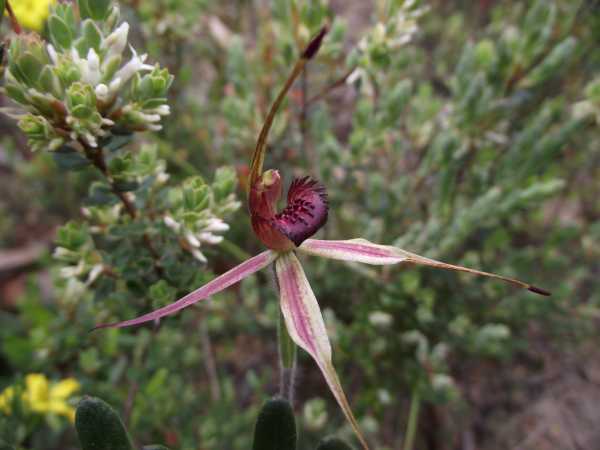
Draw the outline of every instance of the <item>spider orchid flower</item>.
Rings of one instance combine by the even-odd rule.
[[[287,205],[281,212],[277,212],[277,204],[282,192],[281,176],[277,170],[262,171],[266,146],[266,138],[274,117],[287,92],[305,65],[317,52],[328,29],[324,28],[313,38],[294,67],[284,87],[274,102],[259,136],[250,169],[248,203],[252,226],[256,235],[268,249],[253,257],[171,304],[133,319],[115,323],[98,325],[96,328],[133,326],[165,317],[207,298],[274,263],[280,296],[280,305],[287,330],[292,340],[312,357],[321,371],[331,391],[364,448],[369,448],[355,419],[332,362],[332,351],[319,305],[296,254],[300,253],[332,259],[376,265],[415,264],[475,274],[498,279],[542,295],[550,293],[522,281],[476,270],[441,262],[411,253],[396,247],[375,244],[363,239],[339,240],[327,240],[309,239],[312,235],[326,223],[328,214],[328,202],[325,187],[309,177],[292,180],[287,196]]]

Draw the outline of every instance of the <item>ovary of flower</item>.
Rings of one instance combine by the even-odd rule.
[[[105,58],[107,59],[113,56],[117,56],[121,55],[125,48],[127,44],[128,33],[129,29],[129,24],[126,22],[124,22],[108,36],[103,41],[101,45],[101,49],[106,50],[106,54]]]
[[[50,10],[50,6],[56,2],[56,0],[15,0],[11,1],[11,6],[18,21],[21,25],[32,30],[39,31],[43,30],[44,23],[49,15]]]

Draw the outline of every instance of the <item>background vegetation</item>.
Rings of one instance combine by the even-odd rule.
[[[416,449],[593,448],[599,444],[598,337],[600,260],[600,4],[591,0],[376,1],[372,2],[257,0],[219,2],[175,0],[121,0],[121,18],[130,24],[129,43],[175,76],[166,98],[172,114],[162,117],[162,129],[141,133],[130,121],[101,141],[107,174],[81,149],[33,149],[12,118],[0,117],[0,423],[0,447],[36,449],[78,449],[71,410],[83,393],[101,397],[119,410],[138,445],[159,442],[177,449],[249,449],[258,409],[278,390],[277,299],[268,273],[258,275],[200,305],[148,327],[88,333],[95,323],[129,318],[179,297],[261,249],[241,204],[249,156],[267,110],[300,50],[325,21],[332,25],[324,46],[296,86],[275,124],[267,164],[287,174],[310,174],[327,184],[331,206],[330,219],[320,236],[337,239],[361,236],[443,260],[522,278],[552,291],[552,298],[538,298],[488,280],[418,268],[373,269],[315,259],[306,267],[334,343],[335,362],[355,412],[374,449],[398,449],[405,440],[408,418],[416,417]],[[313,362],[300,351],[295,408],[299,422],[299,448],[313,448],[319,437],[332,432],[351,439],[351,433]],[[6,19],[1,28],[4,38],[12,37]],[[139,101],[135,94],[123,93],[125,101]],[[4,92],[0,104],[14,108]],[[50,40],[47,23],[39,32]]]

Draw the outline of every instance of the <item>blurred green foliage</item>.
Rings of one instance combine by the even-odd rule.
[[[360,422],[375,449],[399,448],[404,436],[411,396],[416,392],[422,403],[416,442],[458,439],[479,407],[470,391],[503,374],[507,393],[526,390],[510,373],[512,367],[531,374],[545,372],[544,348],[562,355],[579,353],[586,342],[599,338],[594,322],[600,313],[599,265],[600,161],[600,13],[594,1],[550,0],[444,1],[306,2],[294,0],[213,2],[168,0],[120,1],[121,17],[130,24],[130,42],[176,76],[165,100],[172,110],[156,133],[111,133],[98,140],[100,151],[87,152],[73,144],[33,154],[13,121],[0,121],[0,248],[18,249],[53,235],[53,251],[40,254],[16,296],[3,288],[0,300],[0,388],[15,385],[28,373],[42,372],[52,379],[77,378],[82,393],[99,396],[115,406],[140,442],[161,442],[172,448],[250,449],[252,427],[261,404],[277,389],[277,301],[269,280],[259,275],[203,304],[147,328],[87,332],[96,323],[130,318],[176,299],[260,249],[237,199],[243,199],[248,160],[266,111],[300,49],[326,20],[332,25],[322,51],[293,90],[272,131],[267,165],[288,174],[310,174],[327,184],[331,206],[330,219],[322,234],[334,240],[360,236],[443,260],[526,279],[553,292],[551,299],[539,299],[488,280],[417,268],[379,270],[314,259],[307,274],[325,312],[338,369]],[[311,361],[299,352],[301,369],[296,395],[301,416],[299,448],[316,448],[319,437],[342,428],[341,436],[351,436]],[[18,448],[78,448],[73,425],[61,417],[48,423],[18,410],[17,404],[9,416],[0,412],[0,442]],[[57,92],[75,107],[94,110],[85,86]],[[42,36],[60,46],[72,45],[59,20],[51,18]],[[148,81],[138,80],[123,97],[141,104],[153,74],[164,80],[167,73],[148,72]],[[498,423],[490,419],[477,429],[480,444],[493,441]],[[40,120],[22,127],[30,136],[49,138]],[[499,408],[509,414],[524,405],[513,397]],[[86,11],[91,23],[104,21],[103,11]],[[11,433],[18,422],[27,424],[23,432]],[[94,43],[90,25],[80,31]],[[100,170],[99,154],[107,168]]]

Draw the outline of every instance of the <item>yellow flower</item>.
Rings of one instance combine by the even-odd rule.
[[[50,383],[44,374],[28,374],[25,378],[25,388],[22,394],[21,398],[23,405],[32,412],[44,414],[49,413],[65,416],[73,423],[75,415],[75,410],[67,401],[80,387],[79,383],[74,378],[68,378],[55,383]],[[10,407],[15,395],[15,388],[9,385],[0,395],[0,411],[10,415]]]
[[[10,414],[10,406],[13,400],[14,396],[14,387],[10,386],[4,389],[0,395],[0,410],[6,414]]]
[[[26,28],[37,31],[41,31],[48,16],[50,11],[50,5],[54,4],[57,0],[10,0],[10,4],[19,23]]]
[[[74,422],[75,409],[66,402],[70,396],[79,389],[80,385],[74,378],[68,378],[54,384],[50,384],[45,376],[41,374],[28,374],[25,379],[25,384],[26,388],[23,397],[24,402],[28,405],[31,411],[41,413],[52,413],[65,416]]]

